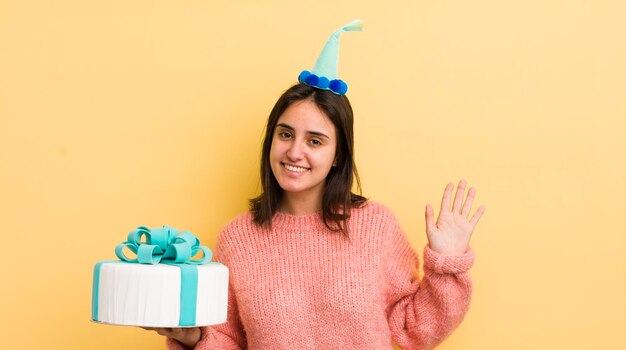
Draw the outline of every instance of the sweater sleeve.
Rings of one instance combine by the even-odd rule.
[[[394,217],[391,223],[390,237],[386,249],[386,296],[388,321],[393,340],[404,349],[431,349],[448,336],[461,322],[469,307],[472,289],[472,284],[468,272],[474,262],[474,255],[471,249],[461,256],[449,256],[438,254],[427,246],[424,250],[424,276],[420,282],[417,271],[418,263],[417,255],[408,242],[403,232]]]
[[[244,328],[240,319],[236,296],[232,287],[232,272],[229,278],[228,303],[227,310],[227,321],[223,324],[201,328],[201,339],[193,350],[241,350],[247,348],[246,338]],[[222,231],[218,240],[215,257],[215,261],[221,262],[229,268],[229,257],[227,245],[222,238],[224,236]],[[168,350],[186,350],[187,348],[174,339],[168,338],[166,342]]]

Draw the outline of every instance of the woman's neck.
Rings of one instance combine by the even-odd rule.
[[[321,192],[319,195],[287,193],[287,191],[283,196],[279,209],[282,212],[293,215],[305,215],[321,211],[322,207],[322,201]]]

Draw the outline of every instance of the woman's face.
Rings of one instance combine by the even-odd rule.
[[[312,100],[302,100],[291,104],[278,119],[273,135],[269,159],[272,171],[279,184],[287,195],[312,196],[307,198],[321,200],[326,177],[334,163],[337,143],[336,136],[336,129],[332,122]]]

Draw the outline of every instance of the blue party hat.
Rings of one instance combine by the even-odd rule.
[[[333,33],[328,40],[319,56],[315,65],[311,71],[303,70],[298,77],[299,82],[321,89],[329,90],[338,95],[344,95],[347,91],[348,87],[346,83],[338,78],[338,66],[339,42],[342,32],[349,31],[362,31],[362,22],[359,20],[355,20],[340,28]]]

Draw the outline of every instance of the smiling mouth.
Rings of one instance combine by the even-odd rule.
[[[295,166],[284,163],[281,164],[288,170],[294,172],[302,173],[308,171],[309,169],[307,168]]]

